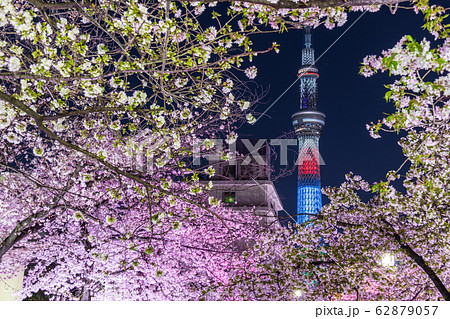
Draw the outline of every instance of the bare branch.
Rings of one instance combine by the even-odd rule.
[[[91,8],[95,6],[91,3],[85,0],[81,1],[81,3],[75,2],[68,2],[52,3],[48,3],[38,0],[27,0],[28,2],[32,4],[37,8],[41,10],[47,9],[52,10],[63,10],[77,8],[83,7],[87,8]]]

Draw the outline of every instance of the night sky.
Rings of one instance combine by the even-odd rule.
[[[422,29],[423,16],[410,10],[399,10],[395,15],[391,14],[388,8],[382,8],[381,12],[365,14],[316,64],[320,75],[318,82],[319,93],[318,108],[327,115],[327,121],[320,140],[320,152],[326,165],[321,166],[321,178],[322,186],[339,186],[344,180],[345,174],[351,171],[372,182],[384,179],[387,171],[398,168],[405,159],[397,142],[399,138],[395,133],[383,133],[381,139],[371,139],[365,125],[383,118],[383,113],[392,113],[394,109],[393,104],[384,102],[385,85],[395,80],[384,73],[368,78],[359,75],[359,68],[364,57],[369,54],[380,55],[383,50],[392,48],[407,33],[417,40],[427,39],[432,41],[432,36]],[[269,47],[274,40],[280,44],[281,52],[277,54],[273,52],[255,58],[254,62],[258,69],[258,75],[255,80],[263,88],[268,90],[256,110],[262,113],[296,78],[297,72],[301,65],[301,50],[303,46],[303,30],[292,30],[287,33],[257,36],[253,38],[255,45],[260,48]],[[299,109],[299,92],[298,82],[255,125],[246,125],[238,131],[241,138],[276,138],[293,131],[291,123],[291,115]],[[348,21],[344,26],[330,30],[321,26],[312,30],[316,59],[340,36],[362,12],[349,13]],[[275,184],[286,211],[290,214],[296,214],[297,174],[295,170],[290,176],[277,179]],[[295,147],[291,147],[291,161],[295,160]],[[323,196],[324,205],[329,201]]]

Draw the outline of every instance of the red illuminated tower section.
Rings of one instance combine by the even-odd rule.
[[[302,65],[298,73],[300,84],[300,110],[292,115],[292,121],[299,144],[298,171],[297,210],[297,223],[301,224],[307,222],[312,214],[318,214],[322,207],[320,179],[319,152],[319,140],[322,129],[325,123],[325,114],[317,110],[317,100],[318,96],[317,87],[318,70],[315,66],[314,49],[312,48],[311,33],[310,28],[306,26],[305,33],[305,46],[302,51]]]

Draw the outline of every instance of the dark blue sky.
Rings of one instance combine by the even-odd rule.
[[[383,50],[392,48],[404,34],[409,34],[419,41],[425,37],[432,41],[431,35],[422,29],[423,16],[410,10],[400,10],[393,16],[386,7],[379,12],[365,14],[316,64],[320,74],[318,81],[319,91],[318,108],[327,115],[327,121],[320,142],[320,151],[326,165],[321,167],[321,176],[322,186],[339,186],[344,180],[345,174],[351,171],[372,182],[384,179],[387,171],[398,168],[404,159],[400,148],[397,143],[399,137],[394,133],[383,133],[381,139],[371,139],[365,125],[382,118],[384,113],[392,113],[394,109],[393,104],[385,102],[384,97],[386,90],[383,85],[394,81],[386,74],[379,74],[367,79],[358,74],[361,63],[365,56],[371,54],[380,55]],[[262,103],[257,106],[257,111],[264,111],[296,78],[301,62],[301,53],[303,38],[303,30],[292,30],[287,33],[257,36],[253,40],[258,47],[268,47],[274,40],[280,44],[281,52],[262,55],[255,58],[254,62],[258,67],[258,75],[255,80],[264,88],[269,90]],[[239,130],[240,137],[267,138],[275,138],[292,131],[290,117],[299,107],[299,91],[297,83],[254,126],[246,125]],[[342,27],[329,30],[322,26],[313,30],[313,45],[317,57],[335,41],[362,12],[349,14],[348,22]],[[276,181],[276,186],[286,211],[291,214],[296,214],[296,192],[297,172]]]

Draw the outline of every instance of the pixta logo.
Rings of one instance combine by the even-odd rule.
[[[183,149],[186,149],[186,144],[191,146],[191,151],[189,156],[192,156],[190,163],[194,166],[200,166],[205,164],[203,158],[210,164],[220,162],[230,165],[237,165],[238,160],[241,166],[249,165],[270,166],[269,159],[278,161],[280,166],[288,166],[288,152],[298,152],[296,165],[314,162],[320,165],[326,165],[318,149],[318,140],[299,139],[239,139],[230,144],[225,139],[197,139],[187,143],[183,143]],[[138,171],[152,174],[157,169],[164,166],[181,153],[181,141],[174,139],[173,136],[163,136],[159,134],[146,132],[142,132],[134,137],[129,139],[125,147],[125,154],[129,161],[127,166]]]
[[[300,147],[299,153],[297,158],[296,165],[300,165],[306,161],[315,161],[320,165],[326,165],[318,149],[318,140],[309,143],[303,139],[300,141],[296,139],[240,139],[231,144],[222,139],[204,139],[197,142],[193,148],[193,165],[201,165],[201,158],[205,158],[210,162],[228,161],[228,165],[236,165],[236,160],[238,155],[242,157],[241,165],[247,165],[251,162],[264,166],[268,166],[267,159],[267,153],[260,152],[261,149],[270,146],[270,152],[277,152],[276,158],[281,166],[288,166],[288,151],[296,150]],[[207,154],[202,153],[201,146],[206,144],[213,145]]]

